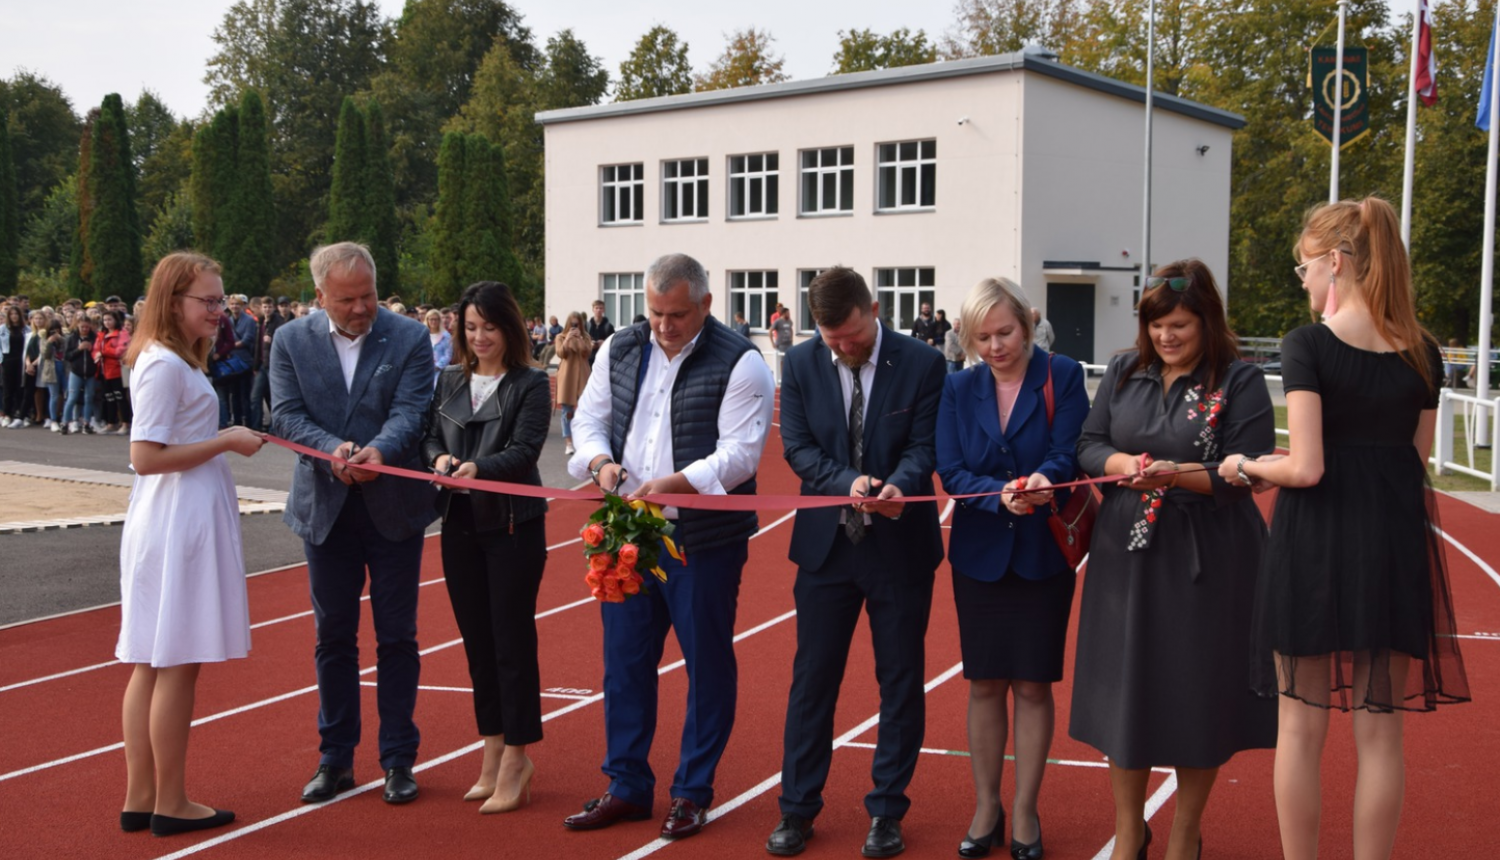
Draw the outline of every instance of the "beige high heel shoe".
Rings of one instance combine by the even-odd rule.
[[[495,789],[495,785],[486,786],[481,783],[476,783],[463,797],[463,801],[479,801],[489,799],[494,793]]]
[[[530,786],[535,770],[534,763],[528,758],[523,768],[523,775],[517,793],[510,797],[501,798],[497,793],[484,803],[479,810],[481,814],[492,814],[512,812],[520,809],[529,803],[531,794]]]

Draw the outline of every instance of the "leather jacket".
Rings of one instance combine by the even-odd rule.
[[[471,408],[469,381],[461,365],[451,365],[440,372],[429,413],[428,430],[422,445],[423,463],[431,468],[438,457],[445,454],[476,463],[478,479],[542,486],[537,463],[551,424],[551,399],[548,375],[536,367],[509,370],[494,393],[475,413]],[[473,491],[470,496],[477,531],[513,530],[514,525],[545,514],[547,507],[546,500],[499,493]],[[446,522],[452,491],[444,487],[434,505]]]

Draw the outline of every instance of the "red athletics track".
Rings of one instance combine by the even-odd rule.
[[[437,541],[429,541],[423,569],[420,639],[425,652],[417,721],[423,732],[419,802],[393,808],[379,801],[373,689],[364,699],[367,732],[355,766],[361,789],[323,806],[302,805],[297,794],[317,762],[312,656],[313,634],[303,567],[250,578],[254,651],[249,659],[206,667],[200,682],[188,777],[194,799],[236,810],[239,820],[225,832],[168,839],[119,832],[116,821],[124,780],[117,711],[129,669],[109,662],[118,628],[118,610],[102,609],[0,631],[0,823],[5,857],[476,857],[569,856],[585,858],[667,857],[764,858],[763,841],[774,824],[783,719],[795,641],[786,511],[764,512],[745,573],[738,620],[741,691],[735,732],[718,773],[715,820],[702,835],[672,846],[654,840],[658,822],[626,823],[592,834],[565,831],[560,821],[606,787],[598,768],[603,750],[598,610],[585,597],[576,533],[591,506],[585,502],[554,502],[547,525],[554,551],[538,604],[547,739],[530,750],[538,768],[532,805],[515,814],[485,817],[459,799],[478,771],[466,667],[443,587]],[[1450,546],[1449,558],[1461,634],[1476,703],[1408,717],[1408,792],[1396,857],[1500,857],[1495,821],[1500,721],[1494,692],[1500,672],[1500,578]],[[965,750],[965,700],[949,571],[940,568],[927,647],[929,692],[927,748],[910,791],[914,804],[904,824],[910,857],[951,857],[972,813],[972,790]],[[836,723],[840,741],[817,833],[805,857],[856,857],[868,823],[863,810],[878,702],[866,629],[856,637]],[[1048,858],[1095,858],[1110,842],[1113,809],[1099,754],[1065,736],[1071,677],[1056,686],[1059,728],[1042,802]],[[1224,767],[1205,821],[1206,857],[1279,857],[1268,751],[1243,754]],[[1335,716],[1325,764],[1324,858],[1347,858],[1354,762],[1347,716]],[[653,760],[659,782],[657,815],[664,815],[683,712],[686,678],[671,640],[662,670],[660,731]],[[1495,516],[1445,498],[1441,508],[1447,533],[1492,566],[1500,560]],[[797,487],[774,433],[762,464],[763,493],[794,493]],[[1170,778],[1160,773],[1152,778],[1154,829],[1164,835],[1173,809]],[[373,666],[372,633],[366,620],[364,665]]]

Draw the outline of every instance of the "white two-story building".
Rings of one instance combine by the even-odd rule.
[[[864,274],[891,325],[906,332],[924,301],[955,319],[968,288],[986,276],[1007,276],[1018,282],[1056,329],[1055,350],[1082,360],[1100,361],[1133,343],[1142,233],[1144,90],[1077,70],[1030,51],[1000,56],[539,113],[546,135],[546,307],[559,316],[602,299],[617,326],[645,311],[644,270],[660,253],[683,252],[698,258],[710,272],[715,314],[724,322],[741,311],[762,341],[769,315],[779,301],[792,310],[800,338],[815,328],[806,310],[805,287],[819,270],[840,263]],[[1154,100],[1152,259],[1157,263],[1192,256],[1205,260],[1227,290],[1231,138],[1243,118],[1192,101],[1159,95]]]

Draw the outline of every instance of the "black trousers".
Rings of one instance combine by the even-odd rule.
[[[835,709],[861,607],[868,613],[880,696],[880,720],[871,771],[874,786],[864,799],[868,815],[903,818],[911,803],[904,792],[913,775],[925,731],[924,642],[929,619],[935,570],[910,570],[881,557],[872,539],[852,545],[840,527],[826,562],[818,570],[798,569],[794,586],[794,599],[797,612],[797,648],[785,727],[780,812],[814,819],[823,806],[822,794],[831,764]]]
[[[477,532],[468,495],[454,493],[442,530],[441,547],[446,585],[463,641],[474,691],[474,705],[478,732],[484,736],[503,735],[508,745],[525,745],[542,740],[542,727],[537,636],[535,619],[537,596],[546,561],[545,515],[515,525],[513,534],[504,529]]]

